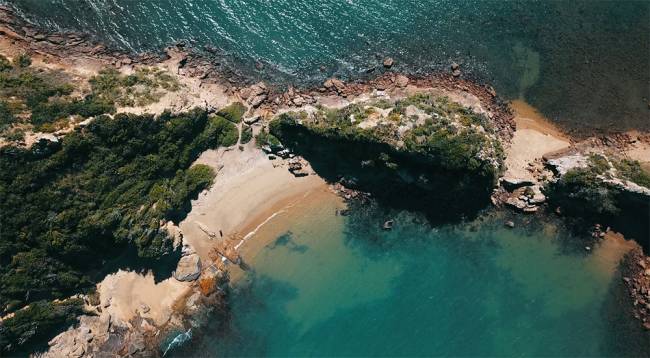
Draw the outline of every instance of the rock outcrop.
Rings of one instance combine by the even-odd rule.
[[[624,283],[628,290],[633,315],[641,324],[646,330],[650,330],[650,258],[644,255],[641,248],[637,247],[629,252],[625,257],[622,263],[622,274]]]
[[[200,258],[193,250],[189,251],[184,251],[183,255],[179,261],[176,269],[173,274],[174,278],[180,281],[194,281],[198,279],[201,273],[202,266]]]
[[[264,101],[268,98],[269,90],[263,82],[259,82],[255,84],[240,90],[240,97],[248,104],[253,108],[259,107]]]
[[[503,162],[501,139],[495,132],[490,119],[457,104],[449,106],[449,99],[432,93],[424,92],[405,98],[361,101],[340,109],[324,109],[314,108],[298,113],[284,113],[269,123],[270,133],[280,139],[287,149],[274,152],[279,157],[290,156],[294,153],[305,158],[317,174],[335,183],[342,178],[350,178],[345,185],[357,190],[369,193],[390,205],[405,206],[434,216],[459,217],[459,212],[466,211],[467,205],[461,204],[466,196],[478,208],[485,205]],[[289,169],[295,175],[301,175],[305,165],[296,159],[291,159]],[[329,79],[324,86],[332,88],[340,86],[334,79]],[[452,151],[463,158],[448,156]],[[432,207],[426,203],[437,203],[433,213]],[[447,108],[458,108],[452,114]],[[472,206],[467,212],[476,210]],[[467,144],[460,148],[459,143]]]

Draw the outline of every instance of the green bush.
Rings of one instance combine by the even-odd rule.
[[[646,188],[650,188],[650,174],[643,169],[638,161],[626,159],[620,161],[614,162],[614,166],[622,177],[635,183],[639,185],[645,186]]]
[[[11,63],[5,56],[1,55],[0,56],[0,72],[10,70],[14,67],[11,64]]]
[[[157,102],[162,93],[158,90],[162,89],[173,92],[179,89],[180,85],[174,77],[159,69],[155,68],[138,68],[132,75],[124,75],[115,69],[111,68],[107,68],[100,71],[99,74],[90,79],[93,97],[104,103],[116,104],[122,106],[142,106]]]
[[[241,138],[240,142],[243,144],[245,144],[247,143],[252,139],[253,135],[253,131],[252,127],[248,126],[242,126]]]
[[[159,228],[159,220],[179,220],[188,211],[191,198],[210,185],[214,173],[206,166],[190,166],[205,149],[236,143],[238,134],[234,125],[221,117],[208,118],[205,111],[195,110],[187,113],[173,116],[168,113],[155,120],[151,117],[119,114],[113,119],[106,116],[98,116],[84,130],[66,135],[60,145],[50,144],[36,145],[30,149],[3,147],[0,151],[0,221],[3,233],[0,237],[0,302],[16,302],[15,308],[42,299],[64,298],[92,286],[92,280],[87,273],[97,268],[103,260],[119,254],[128,246],[135,246],[140,256],[156,258],[169,252],[171,243],[166,231]],[[80,257],[93,257],[93,260],[79,260]]]
[[[266,145],[270,146],[272,148],[276,148],[280,146],[281,144],[280,140],[276,137],[268,132],[267,130],[263,128],[255,137],[256,145],[259,148]]]
[[[222,117],[217,115],[218,116],[211,116],[208,129],[206,132],[211,138],[211,140],[219,143],[219,145],[226,147],[234,145],[237,143],[239,137],[239,133],[237,128],[234,124]]]
[[[83,301],[80,299],[73,299],[58,303],[54,303],[43,301],[34,302],[27,308],[16,312],[14,316],[1,322],[0,325],[0,347],[3,352],[9,352],[30,347],[35,341],[46,337],[55,331],[73,323],[77,315],[82,313]]]
[[[217,114],[218,115],[225,118],[230,121],[234,123],[239,123],[242,119],[243,115],[246,111],[246,107],[240,102],[235,102],[226,107],[222,108]]]
[[[610,169],[610,165],[606,157],[602,155],[598,154],[590,154],[588,158],[589,164],[589,168],[596,174],[601,175],[605,173]]]
[[[555,183],[552,183],[547,186],[546,191],[554,204],[561,207],[564,213],[571,216],[578,216],[587,218],[617,215],[620,211],[618,204],[617,197],[620,192],[618,189],[604,182],[598,178],[598,174],[590,168],[577,168],[570,170]]]
[[[14,116],[7,103],[3,101],[0,101],[0,132],[4,131],[5,130],[11,126],[16,120]]]
[[[13,63],[15,67],[24,68],[25,68],[29,67],[32,63],[31,57],[27,54],[25,53],[21,53],[21,54],[17,56],[13,59]]]

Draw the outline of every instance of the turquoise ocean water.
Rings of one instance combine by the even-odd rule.
[[[550,117],[576,132],[587,133],[591,130],[642,128],[649,129],[648,104],[650,97],[650,1],[561,1],[539,0],[488,1],[470,0],[274,0],[0,0],[14,5],[30,21],[47,29],[83,31],[112,46],[131,51],[156,51],[176,41],[187,41],[197,52],[209,48],[219,66],[253,79],[265,79],[277,84],[315,84],[332,75],[354,79],[368,76],[365,71],[378,65],[384,56],[391,56],[397,60],[396,70],[419,74],[448,69],[452,61],[460,63],[466,76],[484,79],[495,85],[500,94],[508,98],[523,97]],[[255,61],[265,63],[264,70],[255,70]]]
[[[517,217],[515,230],[506,229],[498,212],[463,224],[431,227],[414,213],[388,213],[387,208],[359,208],[346,217],[334,215],[337,203],[325,200],[258,233],[268,241],[251,261],[252,269],[234,286],[231,311],[216,315],[177,356],[470,356],[649,356],[649,334],[641,332],[622,304],[624,291],[616,268],[618,248],[596,247],[588,254],[579,240],[555,225]],[[490,82],[505,98],[522,98],[568,129],[582,133],[611,129],[650,128],[648,109],[650,74],[650,3],[646,1],[543,1],[279,0],[275,1],[205,0],[0,0],[15,6],[26,19],[46,29],[83,31],[114,47],[134,52],[155,51],[181,40],[215,60],[215,65],[253,80],[263,79],[279,85],[313,85],[334,74],[352,80],[374,75],[383,69],[367,73],[387,55],[397,59],[395,70],[417,74],[447,70],[452,60],[461,64],[465,76]],[[397,218],[394,231],[384,232],[379,226],[389,217]],[[254,68],[257,61],[266,64],[261,71]]]
[[[422,219],[410,213],[389,213],[378,208],[354,208],[350,216],[337,216],[335,200],[320,200],[317,204],[304,207],[288,217],[280,216],[259,232],[254,240],[270,239],[251,261],[252,269],[236,284],[231,297],[232,307],[229,313],[213,318],[208,328],[197,335],[194,343],[176,355],[198,357],[223,356],[558,356],[566,357],[648,355],[650,339],[629,316],[629,310],[620,303],[625,291],[616,268],[619,257],[629,246],[624,243],[597,246],[589,253],[572,237],[554,224],[518,217],[515,230],[504,228],[502,213],[492,213],[465,224],[432,228]],[[381,231],[381,225],[388,216],[396,221],[393,231]]]

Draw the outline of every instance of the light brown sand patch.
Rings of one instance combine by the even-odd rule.
[[[246,233],[241,230],[254,225],[255,219],[263,217],[263,213],[289,203],[309,191],[326,186],[324,180],[315,175],[298,178],[294,177],[284,166],[275,167],[260,150],[250,145],[244,151],[234,150],[225,151],[221,150],[205,152],[196,162],[207,164],[219,170],[213,187],[208,191],[201,194],[198,199],[192,202],[192,210],[188,216],[180,225],[186,242],[193,246],[204,261],[210,259],[210,252],[218,240],[232,236],[243,237]],[[200,228],[199,223],[206,229],[217,235],[212,239]]]
[[[116,273],[106,276],[102,282],[98,284],[102,309],[107,310],[113,318],[123,322],[127,322],[138,314],[144,317],[152,318],[158,326],[167,322],[172,314],[175,301],[184,296],[192,286],[188,283],[178,281],[172,277],[157,283],[151,271],[145,275],[134,272],[121,270]],[[110,302],[109,307],[104,307],[106,302]]]
[[[512,107],[515,111],[515,120],[517,124],[517,129],[514,134],[511,144],[507,151],[506,165],[507,169],[505,176],[509,178],[525,179],[535,181],[533,174],[527,170],[529,164],[540,158],[546,154],[564,149],[570,146],[569,140],[550,122],[529,105],[522,101],[513,101]]]
[[[610,273],[616,270],[625,254],[630,250],[639,245],[632,240],[626,240],[622,234],[609,230],[605,233],[605,236],[591,257],[597,264],[597,267],[601,268],[606,273]]]

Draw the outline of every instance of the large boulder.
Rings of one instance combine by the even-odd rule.
[[[403,88],[407,86],[409,82],[409,78],[403,75],[397,75],[395,79],[395,85],[400,88]]]
[[[552,159],[547,159],[546,164],[556,175],[562,176],[572,169],[577,168],[586,168],[589,164],[588,158],[584,155],[580,154],[573,154],[575,155],[570,155]]]
[[[197,254],[194,253],[181,257],[177,266],[176,270],[173,275],[176,280],[180,281],[194,281],[198,279],[201,273],[201,269],[202,267],[200,258]]]
[[[522,187],[531,186],[535,184],[531,181],[526,179],[512,178],[508,177],[504,177],[500,179],[501,186],[502,185],[507,191],[512,191]]]

